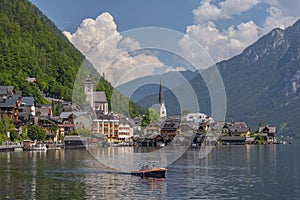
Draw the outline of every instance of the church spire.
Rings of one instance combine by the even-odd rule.
[[[164,121],[167,116],[167,113],[165,105],[163,96],[162,83],[162,79],[160,76],[160,82],[159,93],[159,97],[158,101],[159,105],[159,113],[161,121]]]
[[[162,88],[162,83],[161,82],[162,78],[160,76],[160,82],[159,95],[159,103],[161,106],[163,102],[164,103],[163,93]]]

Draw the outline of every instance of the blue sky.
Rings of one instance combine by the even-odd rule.
[[[173,32],[167,31],[171,38],[161,36],[161,43],[165,42],[172,38],[178,38],[172,42],[176,44],[181,56],[187,61],[193,64],[197,69],[209,67],[211,63],[206,61],[207,57],[215,63],[222,60],[228,59],[240,53],[259,38],[276,27],[285,28],[293,24],[300,16],[299,10],[300,0],[153,0],[149,1],[143,0],[47,0],[29,0],[34,4],[60,28],[71,42],[90,60],[101,74],[108,69],[120,70],[126,68],[131,70],[135,67],[150,64],[156,66],[149,70],[149,74],[155,73],[161,66],[166,71],[174,69],[183,71],[184,64],[171,56],[162,56],[157,52],[151,54],[147,51],[140,51],[140,55],[129,53],[143,47],[142,42],[131,36],[126,35],[124,31],[130,31],[134,28],[151,27],[161,27],[177,31],[182,35],[171,36]],[[112,71],[106,76],[112,83],[116,73]],[[198,50],[196,46],[201,47],[204,51]],[[114,59],[118,58],[122,56],[117,63]],[[147,40],[146,33],[143,40]]]
[[[141,0],[53,0],[49,1],[41,0],[29,0],[34,4],[40,8],[61,30],[74,32],[83,20],[87,18],[95,18],[103,12],[109,12],[114,17],[115,21],[118,26],[118,30],[122,31],[134,28],[148,26],[163,27],[173,29],[181,32],[185,32],[186,25],[193,23],[193,15],[191,11],[199,5],[200,0],[153,0],[149,1]]]

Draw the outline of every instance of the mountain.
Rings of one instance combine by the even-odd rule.
[[[114,92],[114,88],[105,79],[101,78],[92,65],[85,58],[68,40],[56,26],[36,7],[27,0],[0,0],[0,85],[12,85],[17,90],[23,91],[23,96],[32,96],[40,103],[47,103],[43,95],[67,100],[71,100],[72,96],[74,81],[77,84],[81,100],[84,99],[83,86],[86,77],[90,75],[94,81],[99,81],[96,85],[96,89],[105,91],[110,105],[111,97]],[[138,106],[130,102],[130,110],[131,114],[137,115],[142,109]],[[26,80],[29,76],[36,78],[37,82],[33,83]],[[117,98],[124,99],[123,95],[116,93]],[[121,105],[126,104],[123,102],[117,102]],[[123,108],[117,108],[118,111]],[[79,67],[84,66],[84,69]]]
[[[284,30],[277,28],[265,35],[238,55],[228,60],[220,62],[216,64],[223,78],[226,91],[227,101],[227,111],[226,120],[246,121],[252,130],[256,130],[259,123],[275,125],[279,133],[292,134],[300,134],[300,128],[298,121],[300,117],[300,23],[299,19],[293,26],[289,27]],[[210,113],[210,97],[205,83],[200,75],[197,75],[189,81],[197,95],[201,111]],[[174,113],[172,109],[178,105],[171,100],[175,98],[166,91],[165,98],[167,108],[169,113]],[[142,103],[152,98],[148,97],[139,102],[141,105],[146,106],[152,103]],[[207,73],[212,69],[208,68]]]
[[[162,84],[167,87],[171,88],[175,88],[187,82],[192,79],[195,75],[196,74],[192,72],[194,71],[187,70],[185,71],[173,71],[167,72],[161,75],[153,75],[141,77],[125,83],[117,87],[116,89],[126,96],[127,96],[134,102],[138,102],[147,96],[156,94],[158,92],[159,88],[160,79],[161,77]]]

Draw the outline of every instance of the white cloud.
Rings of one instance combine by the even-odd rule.
[[[216,6],[211,4],[210,1],[203,1],[199,7],[193,11],[194,18],[196,23],[203,23],[209,20],[215,20],[221,17],[221,9],[220,9]]]
[[[288,16],[284,15],[280,9],[275,7],[271,7],[267,10],[269,14],[269,15],[265,20],[263,29],[263,33],[266,33],[270,31],[276,27],[284,29],[285,28],[288,26],[293,24],[297,19],[297,18],[290,16]]]
[[[212,21],[225,18],[230,18],[234,15],[237,15],[252,8],[260,2],[259,0],[228,0],[222,1],[217,5],[212,4],[212,0],[203,0],[200,5],[197,9],[193,10],[193,12],[195,23],[202,23],[213,20]]]
[[[250,22],[239,24],[236,29],[234,26],[230,26],[227,30],[222,31],[218,30],[213,22],[209,22],[204,25],[196,24],[198,25],[192,25],[187,27],[186,34],[178,43],[182,50],[184,52],[188,54],[187,56],[191,59],[196,59],[201,60],[207,55],[203,55],[203,52],[195,51],[191,47],[192,39],[198,42],[207,52],[212,58],[216,62],[221,60],[230,58],[231,56],[241,52],[245,47],[255,41],[258,37],[258,26],[252,21],[248,21]],[[200,53],[201,55],[197,54]]]
[[[228,59],[237,54],[242,52],[244,48],[256,41],[259,37],[277,27],[284,28],[293,24],[300,16],[298,9],[300,6],[300,1],[288,0],[222,0],[217,2],[212,0],[202,0],[199,7],[193,11],[194,19],[195,24],[187,26],[185,36],[177,43],[187,57],[199,61],[203,56],[203,52],[194,51],[192,47],[192,39],[200,44],[216,62],[224,59]],[[223,20],[238,17],[243,13],[252,9],[259,4],[264,4],[269,7],[265,11],[268,15],[261,26],[257,25],[253,20],[243,22],[227,27],[222,27],[222,29],[216,26],[216,22],[220,22]],[[253,13],[257,14],[257,10]]]
[[[241,13],[249,10],[259,3],[261,2],[258,0],[228,0],[220,2],[219,6],[221,7],[222,15],[226,16],[229,18],[235,15],[241,14]]]
[[[100,74],[105,73],[105,77],[114,85],[124,74],[128,74],[127,72],[138,66],[148,64],[152,64],[156,66],[163,66],[162,62],[155,56],[141,52],[137,55],[131,56],[128,52],[139,49],[140,45],[137,41],[131,38],[125,38],[117,31],[117,27],[112,16],[108,13],[103,13],[94,20],[92,19],[85,19],[78,28],[76,32],[72,34],[68,32],[63,32],[66,36],[73,44],[79,50],[89,59]],[[136,78],[141,74],[131,74],[129,78]]]

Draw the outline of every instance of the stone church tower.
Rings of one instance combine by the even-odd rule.
[[[94,106],[94,96],[93,85],[92,81],[90,77],[88,77],[87,76],[86,81],[84,85],[84,91],[86,95],[86,101],[89,105],[90,103],[90,105],[93,110]]]

